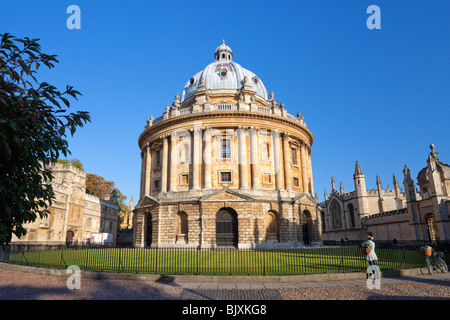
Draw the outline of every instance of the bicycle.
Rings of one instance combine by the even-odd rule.
[[[444,273],[448,272],[448,267],[443,258],[443,254],[437,252],[433,249],[430,247],[426,247],[428,248],[421,248],[420,251],[423,256],[425,256],[426,260],[425,259],[426,268],[421,268],[421,273],[424,274],[430,274],[432,275],[434,273],[434,269],[438,270]]]

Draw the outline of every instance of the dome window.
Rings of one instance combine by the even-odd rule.
[[[194,78],[192,78],[194,77],[190,78],[190,85],[193,86],[194,84]]]
[[[259,80],[258,77],[253,77],[253,79],[252,79],[255,84],[258,84]]]
[[[219,74],[221,78],[225,78],[227,75],[227,70],[226,69],[222,69]]]

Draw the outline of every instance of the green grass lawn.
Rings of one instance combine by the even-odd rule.
[[[308,248],[277,250],[206,250],[160,249],[110,248],[91,248],[69,249],[11,254],[10,263],[24,264],[34,266],[65,269],[71,265],[78,265],[81,270],[94,271],[140,273],[177,274],[231,274],[235,275],[290,274],[295,274],[345,272],[361,272],[366,270],[367,265],[359,247],[328,248]],[[377,249],[380,270],[423,267],[425,261],[418,251],[414,250],[390,249]]]

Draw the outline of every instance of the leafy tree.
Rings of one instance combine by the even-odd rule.
[[[46,82],[39,82],[36,77],[37,70],[42,66],[52,69],[58,61],[55,55],[49,55],[42,52],[39,39],[17,38],[9,34],[0,34],[0,222],[0,244],[10,243],[13,233],[19,238],[27,233],[22,224],[35,221],[38,215],[42,218],[49,214],[48,208],[52,203],[54,193],[51,184],[54,174],[47,168],[63,154],[66,158],[69,153],[66,130],[73,136],[77,129],[90,120],[89,112],[81,111],[74,113],[66,112],[70,106],[69,97],[76,99],[81,94],[68,84],[62,93],[55,87]]]
[[[125,204],[125,200],[127,199],[127,196],[123,195],[119,189],[115,188],[114,188],[112,192],[112,196],[111,199],[114,204],[118,205],[119,208],[118,217],[119,220],[117,225],[119,229],[121,223],[123,223],[127,219],[131,211],[128,205]]]
[[[84,169],[83,165],[80,160],[76,159],[66,160],[68,159],[58,159],[57,162],[61,164],[67,164],[69,163],[76,168],[80,169],[80,170],[84,171]]]
[[[115,184],[113,181],[109,181],[103,178],[103,177],[96,174],[88,174],[90,173],[86,174],[86,193],[90,194],[103,199],[108,198],[110,197],[112,192],[113,192]]]
[[[118,224],[118,228],[123,222],[130,213],[130,209],[125,203],[127,196],[123,195],[119,189],[115,188],[115,184],[113,181],[109,181],[100,176],[96,174],[91,174],[87,173],[86,176],[86,193],[90,194],[103,199],[107,199],[119,207],[118,217],[119,219]]]

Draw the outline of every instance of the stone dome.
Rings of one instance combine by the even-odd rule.
[[[236,62],[232,61],[233,57],[233,53],[230,47],[223,41],[221,45],[216,49],[214,54],[215,62],[211,63],[203,70],[191,77],[184,87],[181,98],[181,102],[185,101],[193,95],[197,91],[197,87],[201,84],[201,79],[204,78],[204,84],[207,90],[211,90],[232,89],[236,90],[241,89],[244,84],[245,77],[247,77],[247,84],[251,86],[251,90],[256,92],[257,95],[268,101],[268,96],[267,91],[262,81],[252,72],[244,68]]]

